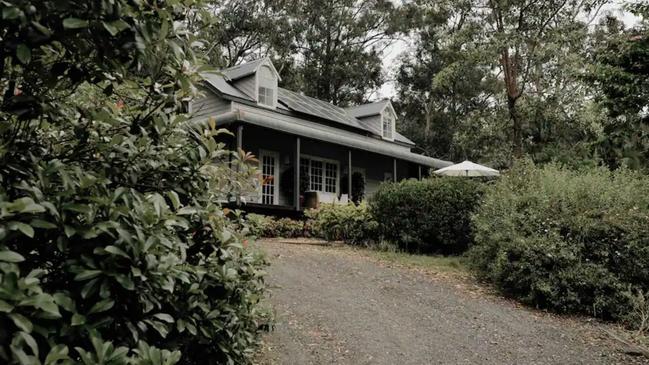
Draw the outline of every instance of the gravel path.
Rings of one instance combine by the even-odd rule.
[[[275,330],[266,336],[259,363],[268,364],[641,364],[646,359],[623,354],[618,346],[602,332],[603,325],[584,320],[559,317],[523,308],[514,303],[474,289],[467,279],[438,275],[388,265],[368,256],[343,248],[290,244],[265,241],[260,244],[271,262],[268,281],[271,287],[270,299],[277,316]]]

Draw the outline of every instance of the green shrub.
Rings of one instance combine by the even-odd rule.
[[[398,244],[400,248],[408,251],[454,253],[462,252],[472,243],[472,233],[470,223],[470,215],[478,205],[481,195],[482,185],[478,182],[464,178],[445,177],[422,180],[409,180],[396,183],[383,183],[370,200],[370,208],[371,212],[380,225],[380,232],[383,237]]]
[[[273,220],[270,229],[274,237],[291,238],[301,237],[304,236],[304,221],[299,220],[295,220],[288,218],[278,218],[280,219]]]
[[[213,138],[219,132],[212,128],[191,128],[181,110],[182,102],[194,96],[199,83],[195,33],[185,28],[187,14],[196,14],[195,1],[176,1],[164,7],[153,1],[27,1],[0,2],[2,45],[0,124],[0,364],[216,364],[249,362],[267,317],[260,302],[264,295],[263,258],[243,247],[245,241],[237,216],[226,214],[217,201],[222,191],[214,191],[209,166],[230,156]],[[192,19],[199,22],[208,18],[207,11]]]
[[[310,210],[306,212],[307,216],[311,219],[311,228],[314,235],[325,239],[331,241],[341,240],[350,244],[360,244],[369,242],[375,240],[378,224],[371,214],[366,203],[363,202],[357,205],[353,204],[339,205],[341,204],[323,204],[320,208]]]
[[[251,213],[246,215],[246,225],[248,228],[248,233],[253,236],[258,237],[272,237],[269,232],[270,228],[273,218],[268,216],[257,214]]]
[[[481,276],[492,281],[503,292],[529,304],[562,312],[581,312],[607,318],[621,318],[632,309],[630,294],[649,290],[649,178],[640,174],[622,170],[611,172],[601,167],[572,171],[552,165],[540,169],[523,162],[487,190],[484,200],[473,219],[475,230],[475,245],[470,251],[470,257],[473,265]]]
[[[247,219],[249,230],[251,234],[258,237],[271,238],[281,237],[282,238],[292,238],[308,236],[309,235],[307,227],[305,224],[307,222],[300,220],[295,220],[288,218],[278,218],[256,214],[248,214]]]

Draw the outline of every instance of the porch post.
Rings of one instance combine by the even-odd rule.
[[[299,211],[301,209],[300,202],[300,172],[301,174],[300,167],[300,154],[301,142],[300,137],[296,137],[295,145],[294,176],[294,204],[295,210]]]
[[[236,154],[239,155],[239,154],[242,149],[243,127],[243,125],[239,125],[237,126],[236,135]],[[239,192],[236,197],[236,205],[239,206],[241,205],[241,196]],[[241,172],[241,166],[237,164],[237,172]]]
[[[243,129],[243,125],[239,125],[237,128],[236,138],[237,150],[237,154],[241,149],[242,151],[242,145]]]
[[[422,180],[422,170],[421,165],[418,165],[418,179],[421,180]]]
[[[395,158],[393,158],[393,181],[396,182],[397,182],[397,159]]]
[[[352,195],[352,153],[351,149],[349,150],[348,151],[348,176],[347,182],[348,200],[351,201]]]

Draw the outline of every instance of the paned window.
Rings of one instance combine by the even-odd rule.
[[[262,104],[268,106],[273,106],[273,89],[265,87],[259,87],[258,94],[259,92],[259,104]]]
[[[307,157],[300,158],[300,169],[302,177],[303,176],[309,175],[309,190],[336,194],[338,189],[338,184],[339,166],[337,162]]]
[[[393,137],[394,121],[394,117],[389,111],[384,112],[382,119],[384,121],[382,122],[383,126],[383,137],[388,139],[392,139]]]

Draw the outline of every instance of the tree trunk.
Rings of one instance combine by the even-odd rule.
[[[522,130],[521,121],[519,117],[517,112],[516,105],[517,98],[513,98],[508,95],[508,109],[511,121],[512,121],[512,132],[513,152],[513,156],[518,159],[523,157],[522,134]]]
[[[509,113],[512,124],[512,134],[513,156],[516,158],[520,158],[523,156],[522,129],[521,121],[517,111],[517,100],[521,97],[521,92],[519,87],[517,78],[518,74],[517,65],[510,55],[508,48],[501,51],[501,64],[503,68],[504,78],[507,96],[508,108]]]
[[[428,104],[430,103],[424,103],[425,119],[425,126],[424,135],[426,140],[430,137],[431,125],[431,113],[432,113],[431,109],[432,109],[431,105]]]

